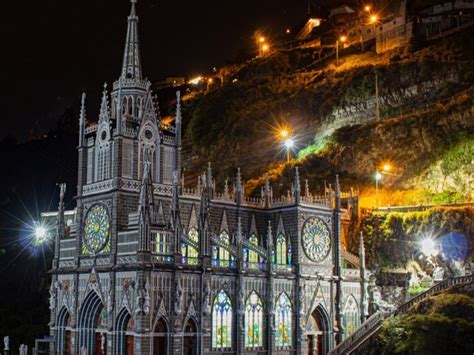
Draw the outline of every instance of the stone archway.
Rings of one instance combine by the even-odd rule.
[[[116,355],[134,355],[134,321],[128,310],[124,308],[117,317],[116,324]]]
[[[98,337],[96,333],[98,323],[101,312],[104,308],[100,298],[96,292],[92,291],[85,297],[80,310],[78,323],[79,335],[79,342],[78,347],[80,350],[83,346],[89,352],[96,353],[98,344]]]
[[[154,328],[153,337],[153,355],[164,355],[169,353],[169,332],[168,325],[164,318],[159,318],[156,323]]]
[[[183,341],[183,355],[197,355],[197,345],[198,341],[197,336],[197,324],[193,318],[189,318],[186,323],[184,328]]]
[[[306,337],[308,337],[307,341],[308,345],[307,354],[310,355],[324,355],[329,352],[330,342],[330,326],[329,317],[326,311],[320,303],[313,311],[310,316],[309,321],[311,324],[311,330]]]
[[[69,355],[72,353],[71,342],[71,317],[69,313],[66,308],[67,307],[62,307],[58,315],[57,320],[57,332],[56,339],[57,337],[56,349],[56,353],[62,355]]]

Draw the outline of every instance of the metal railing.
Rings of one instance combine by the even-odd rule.
[[[474,281],[474,275],[455,277],[448,278],[438,283],[422,293],[412,298],[408,301],[401,305],[394,311],[389,313],[379,311],[375,313],[364,322],[354,333],[339,344],[329,353],[330,355],[349,354],[373,336],[379,332],[384,320],[392,316],[405,313],[415,304],[430,296],[456,285],[468,283]]]

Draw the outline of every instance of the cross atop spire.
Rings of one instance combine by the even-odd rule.
[[[125,79],[127,78],[131,79],[142,80],[142,72],[141,65],[139,48],[138,29],[138,17],[136,14],[136,6],[137,0],[131,0],[131,10],[130,14],[128,18],[128,25],[126,42],[124,54],[122,70],[121,77]]]

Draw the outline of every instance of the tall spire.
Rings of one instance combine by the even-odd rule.
[[[136,6],[137,0],[131,0],[131,12],[128,18],[128,25],[126,42],[124,54],[122,70],[121,77],[124,79],[128,78],[132,79],[141,80],[142,78],[142,71],[141,67],[139,47],[138,30],[138,17],[136,14]]]

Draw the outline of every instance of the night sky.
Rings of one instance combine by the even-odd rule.
[[[36,124],[42,132],[54,127],[58,116],[70,105],[77,107],[81,92],[85,90],[88,94],[88,112],[92,117],[97,114],[102,84],[106,81],[111,83],[119,76],[126,31],[126,20],[130,7],[129,0],[19,0],[2,2],[0,65],[2,82],[0,96],[0,139],[11,133],[23,141],[27,136],[27,131]],[[250,43],[254,31],[260,29],[272,36],[281,36],[287,27],[293,27],[306,17],[307,0],[241,0],[237,1],[207,0],[139,0],[138,7],[142,59],[145,75],[153,81],[169,76],[186,76],[210,71],[213,66],[219,66],[234,58],[241,48]]]

